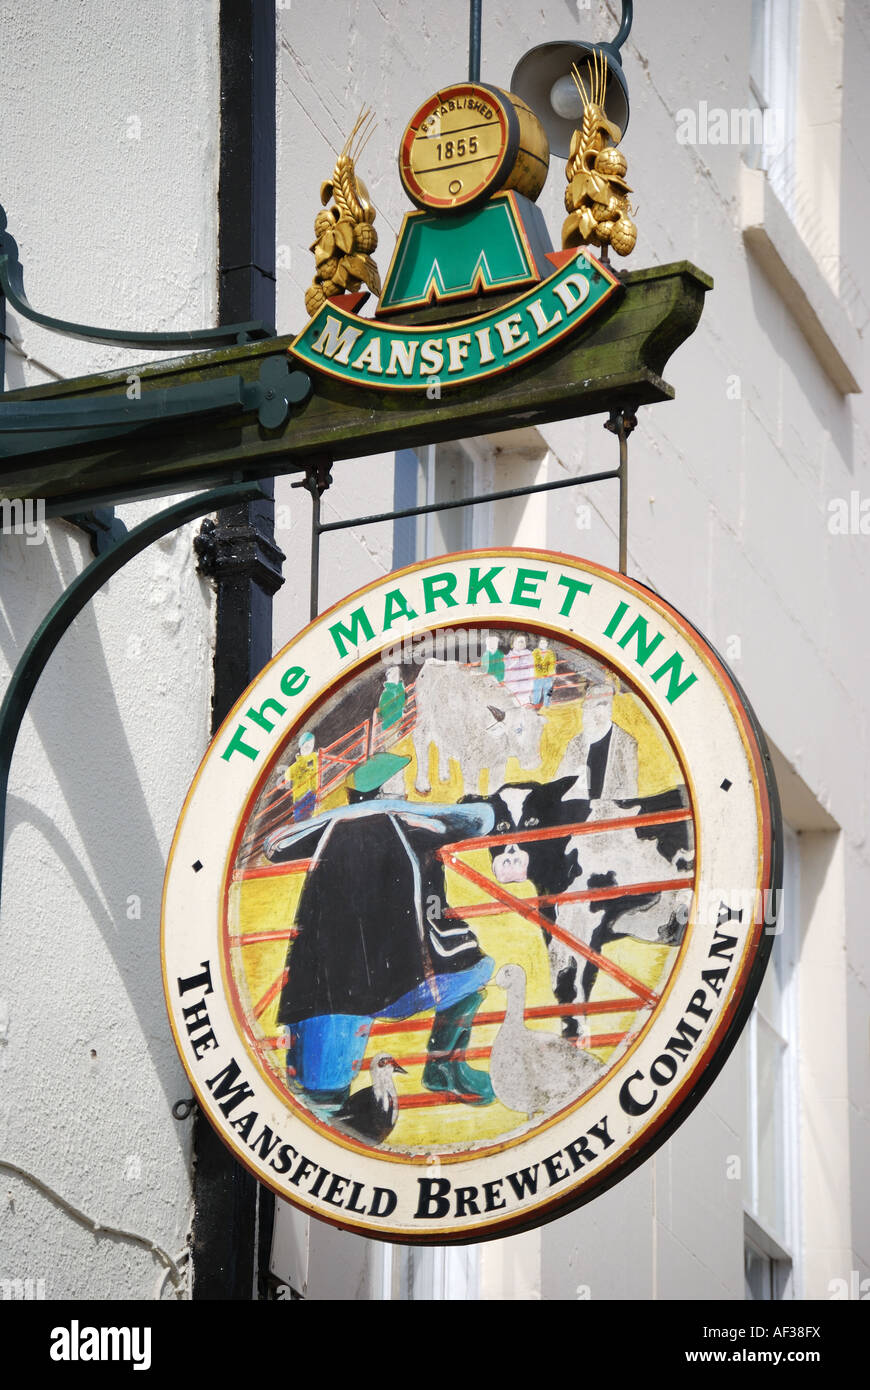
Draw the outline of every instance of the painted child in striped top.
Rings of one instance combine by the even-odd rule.
[[[523,635],[517,635],[512,639],[510,651],[506,654],[504,683],[521,705],[529,705],[531,701],[535,674],[533,653],[527,650],[527,638]]]

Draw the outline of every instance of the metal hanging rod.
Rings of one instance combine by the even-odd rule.
[[[321,497],[332,483],[331,462],[322,458],[311,464],[302,480],[291,485],[295,488],[305,488],[312,500],[310,577],[310,616],[313,621],[319,610],[320,537],[325,533],[491,503],[608,480],[619,480],[619,572],[627,573],[628,479],[628,437],[636,426],[636,416],[627,409],[613,410],[603,427],[618,437],[619,447],[619,467],[580,476],[453,500],[321,523]]]
[[[616,478],[620,477],[620,469],[615,469],[551,482],[495,492],[458,500],[439,502],[406,509],[322,524],[318,528],[321,534],[332,531],[347,529],[356,525],[370,524],[406,518],[437,512],[513,499],[523,496]]]
[[[469,81],[475,83],[480,81],[482,0],[470,0],[469,68]]]

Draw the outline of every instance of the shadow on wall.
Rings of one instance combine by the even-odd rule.
[[[834,449],[850,472],[854,473],[853,418],[852,397],[842,395],[827,375],[790,312],[788,305],[751,257],[746,258],[749,286],[758,331],[764,335],[772,351],[771,368],[775,372],[778,361],[784,363],[802,392],[805,401],[815,416],[821,430],[830,433]],[[779,393],[774,383],[770,389],[774,400]]]
[[[58,893],[75,891],[111,955],[139,1027],[136,1045],[149,1052],[154,1072],[169,1106],[178,1098],[180,1069],[169,1034],[162,994],[159,937],[160,902],[165,860],[118,704],[93,609],[88,606],[76,620],[52,656],[29,705],[29,715],[56,784],[46,784],[42,808],[21,792],[34,783],[34,771],[25,762],[26,720],[13,761],[11,783],[20,793],[10,797],[7,813],[6,885],[10,898],[20,870],[14,844],[24,826],[34,827],[52,853],[35,861],[47,879],[55,856],[71,880]],[[54,555],[49,544],[27,547],[22,538],[0,538],[7,579],[0,628],[0,648],[7,663],[13,667],[39,621],[90,556],[88,543],[53,527]],[[71,938],[75,927],[61,918],[33,938],[33,980],[49,980],[52,970],[63,972],[63,937]],[[155,720],[155,710],[148,707],[148,674],[136,718]],[[67,815],[82,843],[81,855],[72,847],[62,826]],[[175,778],[179,760],[167,733],[166,756],[171,758]],[[26,940],[35,923],[16,923],[19,941]],[[90,969],[88,961],[68,961],[69,974]],[[20,558],[14,586],[9,584],[9,567]],[[45,969],[44,952],[49,946],[54,964]],[[59,817],[51,813],[54,805],[65,808]],[[165,673],[168,652],[163,652],[161,668]],[[94,1006],[94,999],[85,1002],[85,1012]],[[63,978],[68,992],[74,979]]]

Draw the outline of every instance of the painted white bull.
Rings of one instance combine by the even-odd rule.
[[[612,899],[610,908],[600,901],[563,902],[556,907],[556,923],[575,939],[599,952],[605,941],[622,935],[654,944],[677,944],[682,938],[690,914],[693,887],[666,888],[634,898]],[[656,838],[642,838],[631,830],[601,832],[570,838],[566,851],[569,856],[575,848],[584,869],[572,883],[570,889],[591,889],[611,886],[662,882],[677,877],[692,878],[695,855],[687,845],[679,845],[668,859]],[[584,1003],[596,973],[569,946],[554,936],[548,946],[553,990],[562,972],[573,971],[577,983],[575,1001]],[[637,803],[630,807],[604,802],[594,803],[594,818],[603,820],[640,814],[644,807]]]
[[[488,769],[490,790],[505,782],[507,759],[514,755],[522,768],[532,771],[541,765],[541,738],[546,722],[534,709],[523,705],[493,677],[475,669],[463,669],[455,663],[428,659],[416,679],[416,721],[413,737],[417,765],[416,790],[423,795],[431,791],[429,776],[429,748],[434,743],[438,752],[438,778],[445,782],[450,776],[450,757],[459,763],[464,792],[478,793],[480,773]]]
[[[694,838],[690,822],[681,819],[660,824],[511,843],[491,851],[495,878],[504,885],[529,879],[540,896],[650,884],[647,894],[619,893],[605,899],[542,905],[541,913],[599,955],[606,942],[625,936],[649,943],[679,945],[691,913],[692,887],[652,887],[677,878],[693,878]],[[488,799],[494,808],[497,834],[543,827],[619,819],[677,811],[689,807],[685,788],[677,787],[658,795],[613,801],[577,798],[579,778],[568,777],[544,784],[527,783],[504,787]],[[554,995],[559,1003],[587,1002],[599,968],[551,933],[545,930]],[[574,1018],[565,1021],[564,1033],[576,1036],[578,1025]]]

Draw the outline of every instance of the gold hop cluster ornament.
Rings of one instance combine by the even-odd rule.
[[[325,210],[318,213],[314,225],[316,239],[311,247],[315,257],[315,277],[305,296],[306,310],[312,317],[328,298],[336,294],[357,291],[363,282],[378,297],[381,292],[380,278],[371,254],[377,248],[377,234],[373,225],[376,214],[363,181],[356,175],[355,164],[373,130],[371,108],[362,111],[337,160],[332,178],[321,186],[321,202]],[[335,206],[327,207],[331,198]],[[357,146],[351,154],[354,139]]]
[[[569,215],[563,226],[562,237],[564,249],[591,244],[602,247],[609,246],[619,255],[626,256],[634,249],[638,230],[630,215],[632,210],[627,195],[632,191],[625,181],[628,161],[616,147],[622,138],[622,130],[605,116],[604,106],[607,78],[606,60],[596,52],[590,65],[588,93],[575,63],[572,75],[583,102],[584,112],[581,126],[572,136],[566,174],[568,184],[564,202]]]

